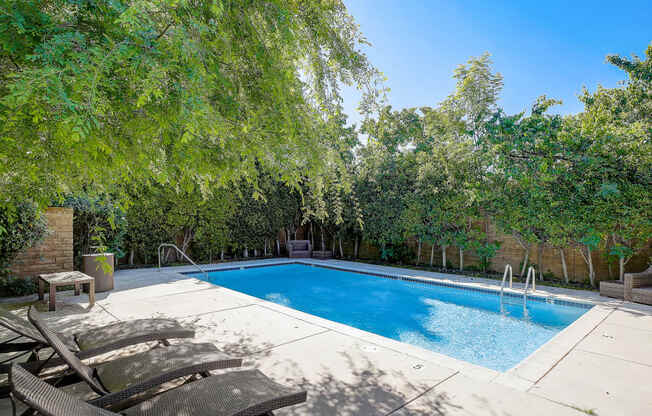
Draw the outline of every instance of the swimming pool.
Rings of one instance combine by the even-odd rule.
[[[499,371],[504,371],[514,366],[586,312],[589,307],[577,304],[556,304],[529,299],[524,309],[522,297],[505,296],[502,305],[498,294],[464,288],[392,279],[365,274],[299,264],[281,265],[209,272],[207,277],[200,274],[191,274],[196,278],[311,314]]]

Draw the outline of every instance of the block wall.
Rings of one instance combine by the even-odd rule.
[[[48,208],[45,213],[48,224],[48,234],[44,240],[39,244],[26,250],[18,255],[10,269],[13,275],[22,277],[33,276],[45,273],[50,273],[73,270],[73,209],[69,208],[58,208]]]

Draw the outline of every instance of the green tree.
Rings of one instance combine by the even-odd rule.
[[[545,114],[547,110],[558,101],[548,99],[544,96],[539,98],[533,106],[529,117],[522,113],[511,116],[505,116],[500,112],[496,113],[493,121],[487,125],[489,133],[486,137],[484,151],[493,156],[491,168],[486,172],[491,184],[487,188],[487,206],[499,228],[504,232],[512,235],[524,249],[525,253],[521,272],[523,276],[527,266],[530,247],[534,244],[538,245],[537,267],[540,279],[543,279],[544,268],[542,252],[545,246],[550,245],[553,238],[558,243],[564,239],[559,230],[566,229],[565,224],[568,220],[562,208],[567,206],[570,181],[573,177],[569,170],[569,149],[565,148],[560,138],[563,122],[562,116]]]
[[[359,153],[358,176],[356,186],[356,194],[359,199],[364,223],[364,238],[380,247],[382,259],[387,259],[398,256],[399,246],[403,246],[405,232],[404,212],[407,207],[408,197],[413,191],[416,172],[415,168],[414,153],[409,147],[421,130],[418,116],[413,108],[394,112],[390,107],[386,107],[379,112],[378,119],[365,119],[361,132],[368,135],[368,144]]]
[[[43,206],[60,194],[87,188],[98,192],[114,192],[117,184],[150,182],[175,186],[175,180],[200,184],[203,196],[210,187],[223,187],[243,176],[254,181],[260,165],[278,173],[285,182],[297,187],[302,176],[318,177],[325,164],[321,156],[330,145],[319,133],[324,123],[322,115],[336,113],[340,100],[340,84],[354,84],[370,93],[362,102],[368,109],[380,77],[359,49],[366,41],[341,1],[299,0],[286,1],[132,0],[5,0],[0,6],[0,185],[3,205],[13,205],[31,195]]]
[[[35,204],[29,202],[25,202],[16,207],[16,211],[10,212],[5,208],[0,208],[0,277],[7,274],[7,270],[15,258],[18,253],[40,242],[47,235],[47,220]]]

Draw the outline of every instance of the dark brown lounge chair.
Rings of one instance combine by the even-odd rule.
[[[169,339],[192,338],[196,335],[194,329],[181,326],[177,321],[169,319],[140,319],[126,322],[120,322],[87,330],[70,335],[57,334],[69,350],[74,352],[78,359],[88,359],[109,352],[142,343],[153,342],[160,342],[167,345]],[[42,348],[49,347],[49,343],[30,322],[10,312],[0,308],[0,325],[12,331],[16,336],[0,344],[0,353],[22,352],[0,363],[0,373],[7,373],[9,369],[7,362],[26,354],[31,354],[28,367],[34,369],[59,365],[63,363],[60,359],[46,360],[39,361],[38,353]],[[24,338],[29,341],[23,342],[19,341]]]
[[[86,403],[35,377],[20,366],[14,365],[10,371],[10,380],[12,391],[12,400],[19,400],[40,414],[46,416],[167,416],[191,415],[196,416],[239,416],[270,415],[274,410],[304,402],[307,396],[306,392],[287,388],[272,381],[258,370],[236,371],[205,378],[169,391],[142,402],[119,413],[115,413]]]
[[[135,395],[179,378],[197,375],[210,376],[209,371],[241,366],[242,360],[238,358],[233,358],[219,351],[212,343],[186,343],[157,348],[100,364],[92,368],[86,365],[68,349],[63,340],[48,327],[34,308],[30,308],[28,315],[30,321],[40,332],[50,345],[83,382],[65,387],[73,394],[85,397],[92,395],[91,403],[101,407],[117,404]]]

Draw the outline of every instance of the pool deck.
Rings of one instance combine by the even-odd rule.
[[[279,383],[304,387],[308,392],[308,402],[275,413],[279,415],[563,415],[652,415],[652,307],[600,297],[597,293],[539,286],[536,294],[572,301],[589,302],[596,305],[579,319],[515,367],[502,373],[301,312],[189,277],[179,273],[197,271],[191,266],[156,268],[117,271],[115,291],[97,294],[96,305],[89,309],[87,296],[73,296],[71,291],[58,298],[57,312],[46,313],[49,322],[60,332],[69,332],[122,320],[151,317],[170,317],[197,328],[196,342],[211,342],[226,353],[246,359],[244,366],[258,368]],[[498,290],[500,281],[334,260],[297,259],[303,263],[322,264],[350,270],[442,281],[470,287]],[[287,258],[204,265],[207,271],[244,266],[295,262]],[[10,414],[9,400],[1,400],[0,414]],[[514,293],[519,293],[522,284],[514,283]]]

